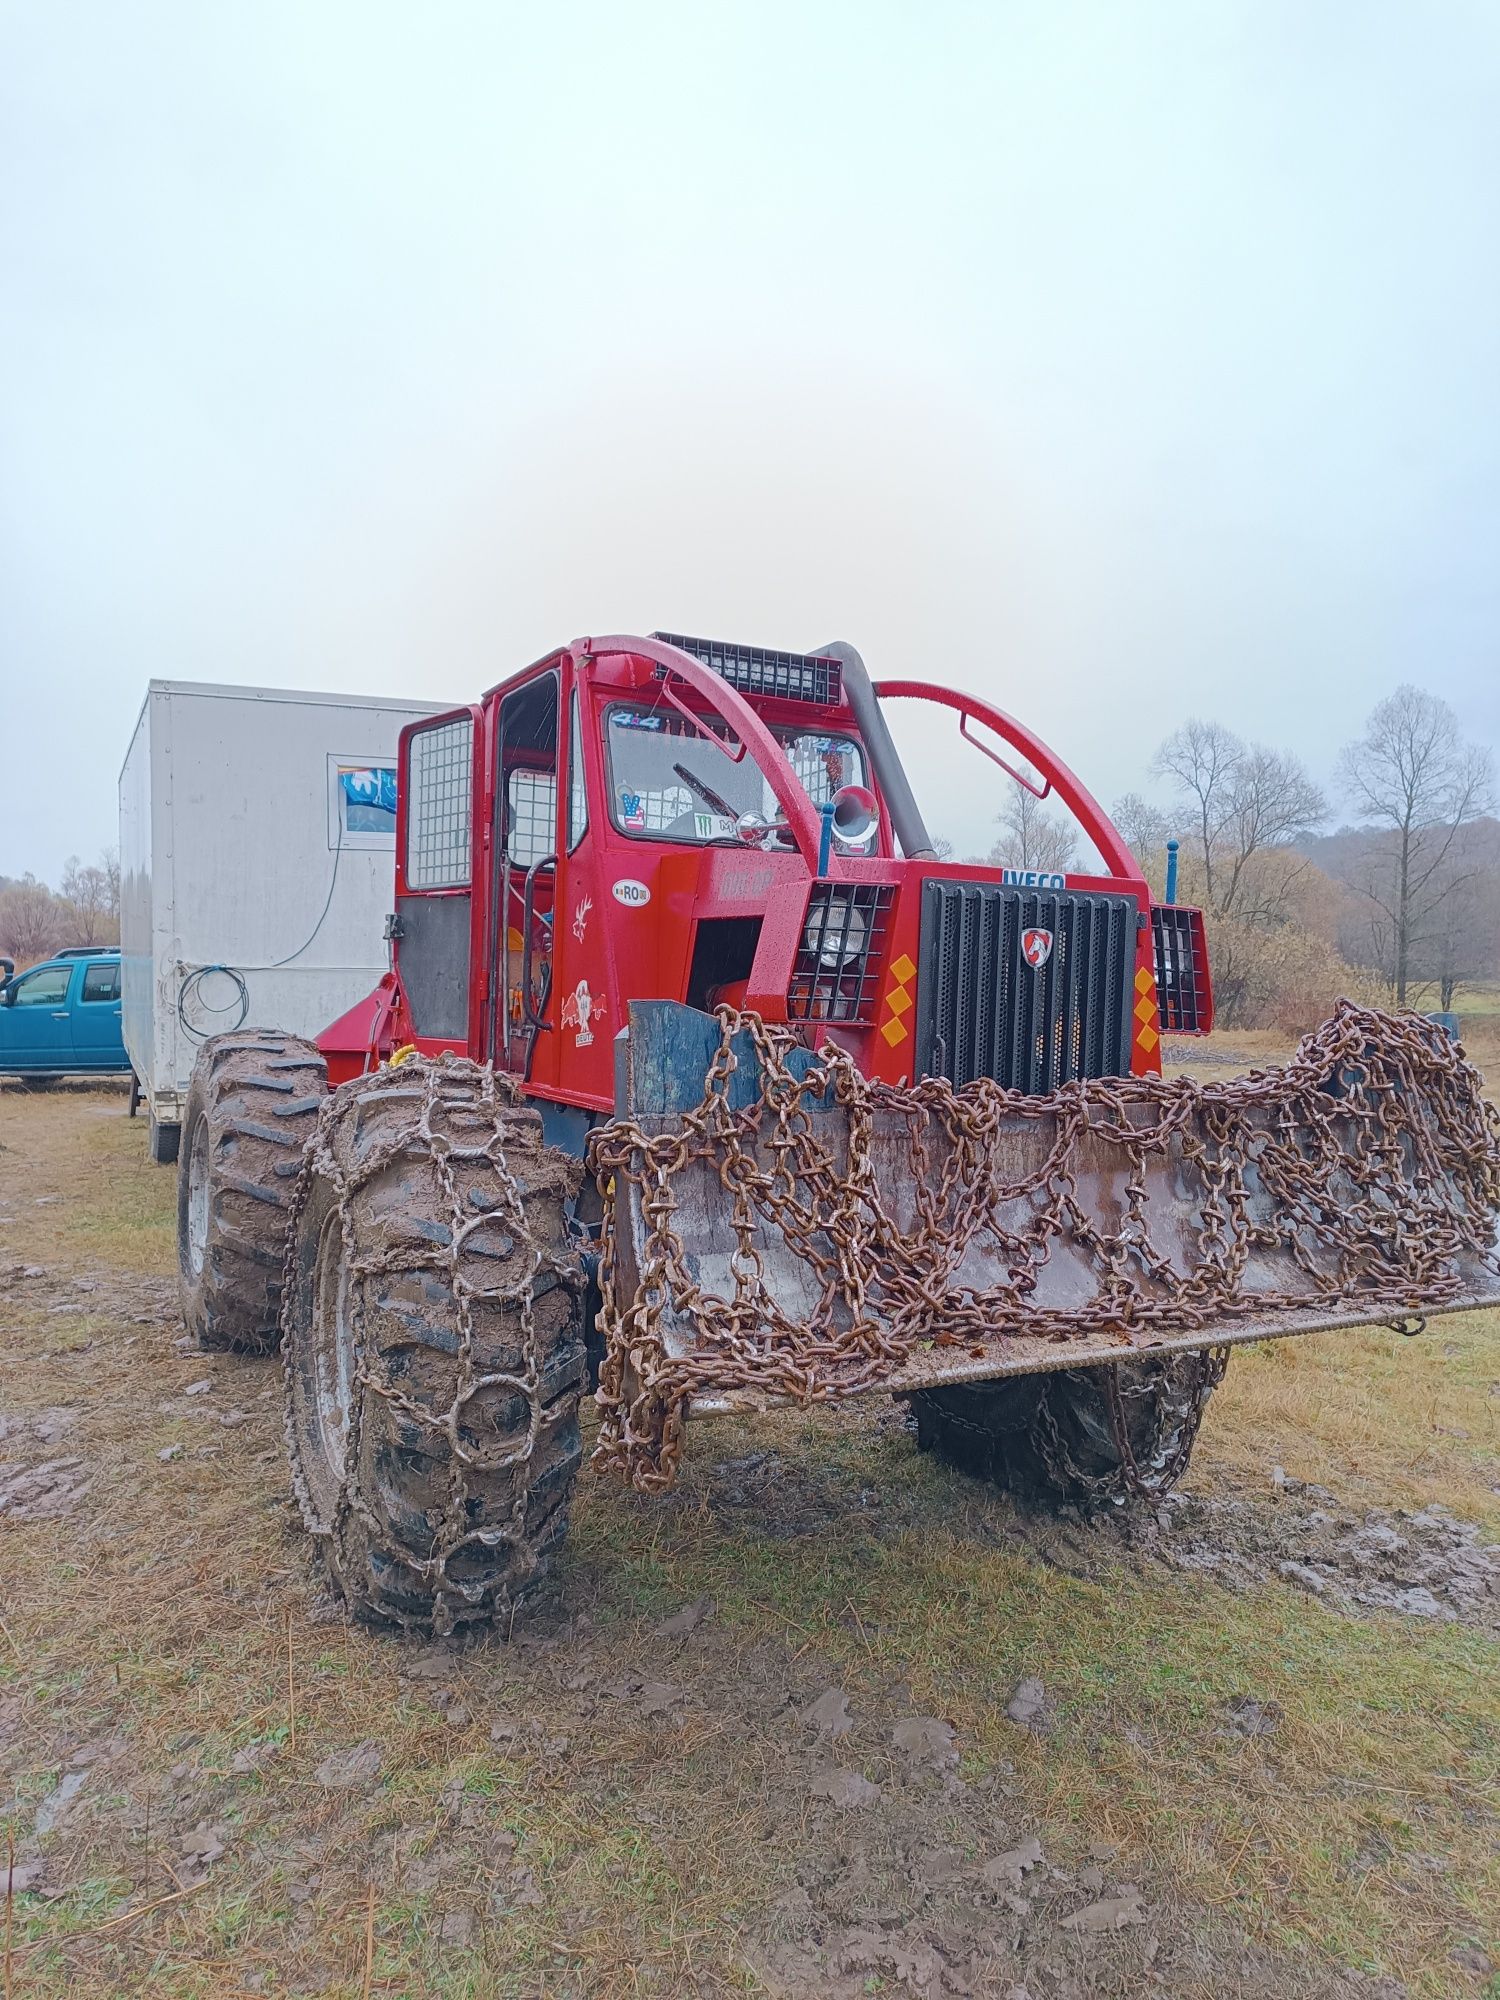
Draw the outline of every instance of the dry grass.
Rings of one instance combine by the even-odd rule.
[[[1339,1966],[1395,1975],[1432,2000],[1481,1989],[1448,1955],[1464,1941],[1491,1944],[1499,1900],[1496,1645],[1466,1628],[1342,1615],[1279,1585],[1240,1594],[1106,1548],[1082,1575],[1045,1561],[1008,1502],[925,1461],[879,1410],[698,1429],[678,1494],[652,1502],[585,1480],[561,1586],[570,1639],[467,1652],[446,1675],[462,1708],[440,1713],[407,1645],[326,1619],[309,1550],[287,1510],[270,1364],[176,1353],[169,1320],[173,1177],[148,1166],[118,1097],[0,1095],[1,1256],[49,1266],[50,1282],[9,1293],[0,1359],[0,1409],[80,1412],[59,1450],[86,1460],[94,1485],[73,1516],[0,1529],[0,1819],[22,1839],[80,1743],[118,1740],[43,1848],[59,1899],[16,1902],[14,2000],[83,1993],[214,1996],[295,1991],[443,1996],[759,1992],[745,1944],[774,1924],[774,1900],[862,1839],[896,1876],[923,1839],[990,1853],[1034,1828],[1064,1866],[1105,1837],[1149,1893],[1165,1994],[1227,1994],[1247,1936],[1281,1968],[1258,1992],[1320,1992]],[[1189,1484],[1199,1492],[1263,1490],[1273,1460],[1361,1505],[1436,1501],[1496,1525],[1495,1315],[1474,1315],[1410,1343],[1377,1331],[1332,1335],[1240,1356],[1210,1413]],[[808,1737],[790,1709],[836,1681],[863,1723],[846,1752],[888,1788],[866,1836],[809,1799]],[[968,1793],[907,1795],[888,1772],[889,1718],[913,1708],[957,1724]],[[328,1791],[314,1775],[330,1751],[370,1738],[382,1747],[381,1781],[369,1790]],[[1003,1709],[1024,1675],[1046,1682],[1060,1725],[1046,1740],[1016,1731]],[[1279,1732],[1252,1742],[1222,1734],[1223,1704],[1246,1692],[1281,1705]],[[669,1648],[654,1623],[703,1592],[719,1609],[691,1640]],[[184,1833],[202,1820],[226,1847],[201,1885],[182,1875]],[[635,1675],[671,1681],[681,1696],[665,1718],[609,1692]],[[267,1741],[280,1747],[259,1772],[234,1774],[235,1753]],[[1148,1990],[1124,1962],[1099,1993]]]

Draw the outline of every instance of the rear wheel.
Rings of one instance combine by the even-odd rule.
[[[1025,1497],[1090,1507],[1158,1495],[1170,1489],[1185,1471],[1209,1394],[1222,1378],[1228,1355],[1222,1351],[1164,1355],[1102,1367],[1066,1370],[971,1385],[956,1385],[911,1394],[919,1445],[961,1469]]]
[[[205,1041],[193,1073],[180,1132],[177,1235],[182,1306],[185,1323],[204,1349],[264,1352],[276,1346],[288,1217],[301,1158],[326,1096],[326,1065],[317,1048],[301,1038],[269,1031],[241,1031]]]
[[[415,1059],[342,1086],[297,1190],[283,1321],[287,1436],[297,1496],[307,1528],[321,1541],[334,1580],[354,1610],[372,1618],[435,1633],[501,1621],[541,1582],[563,1541],[581,1449],[578,1414],[585,1364],[581,1306],[584,1272],[569,1239],[566,1210],[582,1170],[543,1141],[541,1122],[509,1077],[459,1059]]]

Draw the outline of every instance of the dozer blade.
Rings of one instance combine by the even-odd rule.
[[[1034,1098],[982,1081],[959,1089],[931,1077],[904,1089],[866,1080],[840,1050],[810,1051],[752,1015],[707,1016],[670,1003],[633,1004],[622,1047],[625,1115],[593,1134],[591,1160],[606,1194],[601,1459],[644,1488],[671,1483],[685,1415],[972,1381],[1500,1304],[1500,1112],[1483,1100],[1481,1079],[1440,1025],[1343,1004],[1285,1065],[1205,1084],[1192,1077],[1099,1078]]]

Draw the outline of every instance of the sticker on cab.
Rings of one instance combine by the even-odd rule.
[[[612,893],[616,901],[628,908],[643,908],[651,901],[651,891],[645,883],[631,878],[618,880],[613,884]]]

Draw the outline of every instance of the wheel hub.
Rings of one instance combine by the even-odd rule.
[[[190,1136],[188,1166],[188,1254],[191,1273],[194,1279],[201,1274],[206,1254],[209,1216],[208,1120],[200,1115]]]
[[[325,1218],[319,1237],[314,1278],[312,1340],[314,1412],[323,1451],[332,1477],[342,1483],[346,1463],[354,1378],[353,1336],[349,1318],[349,1278],[339,1214],[335,1210]]]

